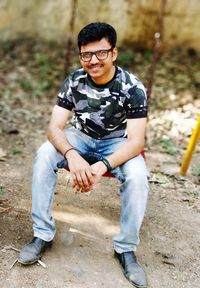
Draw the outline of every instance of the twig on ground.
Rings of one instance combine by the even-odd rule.
[[[4,208],[0,207],[0,213],[5,213],[10,211],[12,207],[8,207]]]
[[[0,251],[5,252],[7,252],[4,250],[13,250],[17,252],[20,252],[20,249],[18,249],[12,246],[6,246]]]
[[[16,258],[9,268],[10,271],[18,261],[18,258]]]
[[[36,261],[44,268],[46,268],[47,267],[45,263],[40,260]]]

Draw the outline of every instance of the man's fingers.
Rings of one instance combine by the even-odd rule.
[[[80,173],[72,174],[73,186],[72,184],[73,188],[74,188],[78,191],[83,192],[87,192],[91,190],[92,188],[93,183],[91,183],[91,180],[87,178],[87,177],[83,171],[82,173]]]
[[[94,181],[94,179],[92,178],[94,178],[90,170],[89,169],[87,170],[79,171],[78,173],[74,173],[75,176],[73,176],[73,181],[76,177],[76,180],[79,184],[80,186],[84,185],[82,186],[88,186],[88,185],[90,186]]]
[[[90,185],[90,180],[87,175],[87,172],[83,171],[81,174],[81,178],[82,180],[83,186],[87,186],[86,187]]]
[[[73,184],[73,188],[76,189],[77,192],[81,192],[82,193],[91,191],[92,187],[93,186],[89,186],[85,187],[85,186],[80,187],[79,185],[75,184]]]

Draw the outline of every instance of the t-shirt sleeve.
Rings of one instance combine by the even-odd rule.
[[[141,118],[146,118],[147,116],[147,97],[145,89],[143,85],[141,84],[137,85],[135,85],[129,88],[127,92],[126,106],[127,116],[128,119]]]
[[[74,104],[72,100],[72,92],[70,84],[70,80],[68,77],[62,84],[59,90],[57,95],[57,99],[56,104],[61,107],[71,111],[74,107]]]

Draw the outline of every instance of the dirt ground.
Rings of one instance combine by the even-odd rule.
[[[56,220],[57,233],[51,250],[47,251],[42,258],[46,268],[40,265],[23,266],[18,263],[11,267],[18,256],[18,250],[28,241],[32,238],[31,205],[31,183],[32,163],[35,151],[45,139],[45,131],[54,101],[46,97],[23,101],[23,106],[19,94],[16,90],[15,94],[10,97],[4,93],[5,106],[1,118],[2,129],[0,135],[0,233],[0,287],[7,288],[90,288],[98,287],[107,288],[112,287],[119,288],[132,287],[124,277],[120,267],[113,257],[112,236],[119,230],[118,223],[120,208],[120,202],[118,193],[119,183],[114,179],[104,178],[89,195],[85,194],[75,193],[71,187],[65,171],[59,171],[57,187],[54,204],[53,214]],[[154,118],[150,116],[147,134],[148,143],[146,154],[146,159],[150,172],[150,193],[145,217],[140,236],[141,242],[137,251],[137,255],[140,262],[144,267],[148,276],[149,288],[200,288],[200,195],[199,176],[193,176],[191,166],[185,178],[178,176],[180,164],[183,154],[183,150],[178,151],[177,154],[169,153],[160,150],[159,143],[153,145],[151,141],[158,133],[165,134],[159,127],[164,127],[166,119],[155,124],[156,117],[161,118],[157,111]],[[193,156],[193,163],[199,164],[199,150]],[[188,119],[182,119],[179,113],[180,127],[184,126],[185,120],[189,123]],[[10,79],[16,76],[10,72]],[[168,129],[168,135],[174,131]],[[186,137],[185,144],[190,139]],[[178,139],[180,145],[182,138]]]

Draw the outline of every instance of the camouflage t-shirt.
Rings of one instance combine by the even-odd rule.
[[[75,128],[96,139],[104,139],[122,137],[127,137],[126,124],[128,119],[147,117],[147,99],[145,89],[139,79],[132,74],[117,66],[115,74],[111,81],[104,85],[96,85],[87,73],[82,69],[77,70],[68,76],[63,83],[58,94],[57,105],[74,112],[72,119],[72,124]]]

